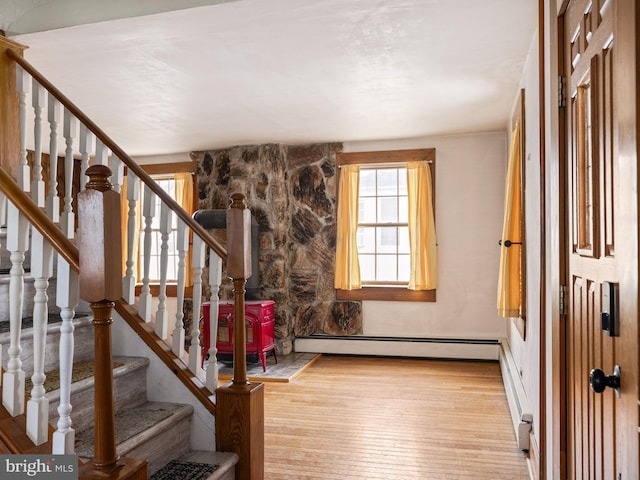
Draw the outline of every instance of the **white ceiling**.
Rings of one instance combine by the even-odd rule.
[[[56,27],[48,31],[18,34],[12,38],[30,47],[24,55],[131,155],[163,154],[243,144],[275,142],[293,143],[395,139],[445,134],[504,130],[515,99],[526,56],[536,30],[537,0],[240,0],[236,1],[172,0],[155,1],[39,0],[0,0],[0,21],[9,34]],[[92,6],[91,15],[77,13],[82,5]],[[139,6],[128,19],[125,5]],[[171,11],[175,4],[193,8]],[[54,12],[53,6],[63,6],[63,15]],[[65,25],[102,20],[108,21],[71,26]]]

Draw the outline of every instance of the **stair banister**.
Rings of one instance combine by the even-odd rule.
[[[146,479],[146,460],[120,459],[116,453],[115,416],[111,338],[112,311],[115,304],[114,300],[121,298],[122,290],[122,251],[119,216],[120,210],[120,195],[114,191],[108,179],[112,172],[106,165],[95,165],[88,168],[86,172],[90,179],[85,190],[78,195],[79,240],[80,262],[80,296],[89,302],[94,315],[95,396],[94,405],[94,455],[91,461],[80,468],[80,477],[88,478]]]
[[[75,272],[79,272],[79,252],[77,246],[57,228],[51,224],[51,220],[47,217],[46,213],[33,204],[30,197],[25,193],[9,175],[5,170],[0,168],[0,188],[9,201],[15,205],[20,205],[20,209],[22,214],[32,226],[38,230],[73,269]]]
[[[264,476],[264,385],[260,383],[252,383],[247,380],[244,299],[246,279],[251,276],[250,229],[251,222],[250,213],[244,202],[244,195],[237,193],[231,196],[232,202],[227,212],[227,239],[228,245],[227,274],[234,282],[234,372],[232,381],[216,390],[217,409],[216,428],[216,439],[219,450],[236,452],[239,456],[239,461],[236,467],[236,478],[244,480],[262,480]]]
[[[12,50],[7,50],[6,55],[22,67],[62,104],[76,118],[83,124],[118,158],[126,165],[127,169],[131,171],[165,203],[205,242],[208,247],[225,261],[227,255],[225,247],[209,234],[207,230],[193,220],[189,214],[170,196],[120,147],[72,102],[26,60],[20,55]]]

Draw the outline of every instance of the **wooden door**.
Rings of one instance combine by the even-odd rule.
[[[565,100],[568,222],[566,243],[568,307],[566,329],[566,418],[567,478],[579,480],[590,479],[630,480],[639,478],[638,465],[638,243],[637,150],[636,127],[637,121],[635,27],[637,14],[634,0],[570,0],[563,18]],[[608,376],[613,374],[616,365],[621,369],[619,394],[611,387],[597,394],[590,387],[590,371],[600,369]],[[618,330],[613,337],[603,330],[601,314],[607,298],[609,283],[619,318]]]

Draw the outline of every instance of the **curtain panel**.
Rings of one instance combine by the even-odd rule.
[[[501,243],[501,251],[497,298],[498,315],[508,318],[519,317],[521,313],[522,299],[522,274],[521,270],[522,238],[522,217],[521,190],[520,127],[517,123],[512,134],[505,189],[504,219]],[[508,241],[512,242],[510,246],[504,245]]]
[[[346,290],[361,289],[360,269],[357,248],[358,211],[360,166],[356,165],[343,165],[340,170],[339,195],[337,219],[336,265],[335,278],[335,288]]]

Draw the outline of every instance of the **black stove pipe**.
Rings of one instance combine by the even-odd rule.
[[[252,274],[247,281],[245,298],[248,300],[260,300],[259,271],[259,226],[252,214],[251,219],[251,266]],[[226,229],[226,218],[227,210],[223,209],[207,209],[196,211],[193,215],[194,220],[200,224],[204,229]]]

